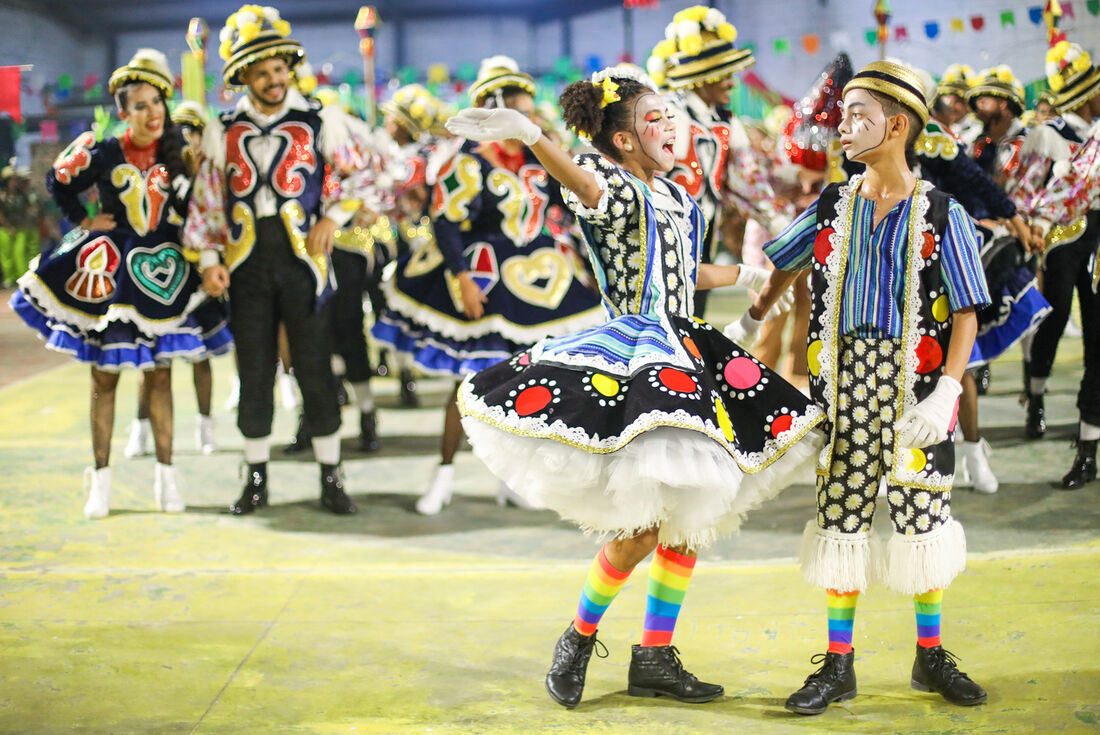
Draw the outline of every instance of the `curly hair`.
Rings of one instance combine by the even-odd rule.
[[[164,118],[162,134],[158,141],[156,161],[166,167],[169,177],[169,181],[173,181],[180,175],[190,178],[188,169],[183,159],[183,151],[186,146],[186,141],[180,126],[172,121],[168,110],[167,101],[163,92],[159,92],[159,98],[164,110]],[[115,97],[117,107],[121,111],[126,109],[128,98],[128,90],[134,84],[126,84],[117,90]]]
[[[619,101],[601,107],[605,90],[589,81],[577,81],[568,86],[559,97],[559,103],[565,123],[579,134],[590,139],[593,146],[600,152],[617,161],[621,161],[621,154],[611,140],[616,132],[633,130],[633,112],[630,103],[641,94],[653,94],[652,89],[633,79],[613,76],[613,80],[618,86]]]

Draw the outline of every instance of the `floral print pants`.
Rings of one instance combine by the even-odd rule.
[[[888,472],[893,454],[893,430],[897,384],[902,378],[900,341],[887,338],[861,338],[848,336],[841,339],[837,390],[836,435],[831,467],[828,475],[818,475],[818,527],[842,533],[866,533],[870,531],[881,477]],[[923,534],[937,529],[950,519],[950,491],[933,491],[888,484],[887,497],[892,521],[898,534]]]

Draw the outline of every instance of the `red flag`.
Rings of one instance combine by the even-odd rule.
[[[984,17],[980,15],[975,15],[971,17],[971,25],[975,31],[981,31],[984,25]]]
[[[17,124],[22,122],[21,103],[20,93],[21,89],[21,69],[17,66],[5,66],[0,68],[0,113],[7,112]]]

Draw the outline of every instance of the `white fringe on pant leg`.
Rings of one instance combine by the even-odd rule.
[[[909,535],[894,533],[889,540],[886,551],[886,576],[883,581],[888,588],[901,594],[912,595],[947,586],[966,566],[966,541],[962,526],[953,517],[937,529],[929,533]]]
[[[806,581],[818,587],[846,592],[866,590],[871,580],[871,533],[846,533],[818,527],[816,520],[810,520],[804,530],[800,555],[803,576]]]

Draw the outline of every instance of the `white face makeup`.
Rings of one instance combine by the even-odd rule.
[[[643,167],[662,173],[669,171],[675,163],[673,148],[675,137],[675,127],[663,101],[657,94],[650,93],[639,95],[634,101],[634,131],[641,149],[635,146],[633,151],[627,151],[627,156],[634,155]]]
[[[845,94],[842,120],[838,128],[841,138],[842,146],[848,159],[857,162],[861,156],[880,147],[886,139],[889,126],[889,122],[881,105],[869,92],[863,89],[854,89]]]

